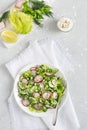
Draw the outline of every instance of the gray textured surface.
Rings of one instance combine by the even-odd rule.
[[[42,29],[38,28],[33,31],[26,39],[26,41],[30,40],[41,39],[47,36],[52,37],[55,39],[59,39],[61,42],[62,46],[64,46],[65,50],[70,53],[71,57],[75,62],[74,61],[75,67],[75,73],[70,74],[67,78],[68,78],[69,83],[70,87],[70,91],[73,102],[80,122],[81,127],[80,130],[87,130],[87,85],[86,86],[87,82],[87,20],[86,16],[87,8],[87,1],[85,0],[60,0],[61,1],[53,0],[56,2],[54,3],[53,4],[53,10],[55,14],[55,20],[52,19],[45,22],[44,28]],[[4,47],[0,41],[0,130],[11,130],[10,123],[9,113],[8,111],[7,100],[11,92],[12,88],[13,81],[11,77],[8,72],[4,66],[4,62],[5,63],[11,59],[16,55],[28,45],[29,44],[25,43],[25,39],[23,39],[23,41],[19,44],[13,48],[9,49],[4,48]],[[56,20],[57,20],[62,16],[67,16],[71,17],[74,21],[74,27],[72,31],[68,33],[59,32],[57,29],[56,24]],[[9,6],[13,1],[14,0],[1,0],[0,3],[0,12]]]

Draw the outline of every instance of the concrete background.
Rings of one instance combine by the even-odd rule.
[[[8,72],[4,66],[4,64],[10,60],[25,48],[28,46],[27,40],[31,40],[41,39],[47,36],[61,41],[61,44],[65,49],[68,54],[69,52],[72,60],[73,58],[72,63],[74,66],[75,72],[71,74],[67,77],[69,82],[70,87],[70,91],[71,97],[73,101],[78,118],[81,126],[80,130],[87,130],[87,20],[86,16],[87,8],[87,0],[63,0],[57,1],[59,0],[54,0],[54,2],[52,5],[55,19],[50,19],[45,22],[43,28],[39,28],[39,27],[33,30],[31,34],[26,38],[25,38],[17,45],[13,48],[8,49],[4,47],[0,40],[0,130],[11,130],[9,114],[8,109],[7,100],[12,90],[13,80]],[[67,33],[59,32],[56,26],[56,21],[62,16],[67,16],[73,19],[74,23],[74,25],[73,30]],[[1,12],[9,6],[13,1],[14,0],[1,0],[0,3],[0,12]],[[26,39],[26,43],[25,41]]]

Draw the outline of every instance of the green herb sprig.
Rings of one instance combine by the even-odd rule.
[[[5,11],[7,12],[4,12],[0,18],[0,23],[2,20],[6,20],[8,18],[9,12],[10,11]]]
[[[52,17],[53,14],[51,10],[51,7],[48,5],[42,0],[43,1],[35,0],[27,0],[29,1],[25,1],[23,4],[23,10],[22,11],[27,14],[31,14],[33,17],[33,19],[36,24],[40,26],[42,26],[42,21],[44,18],[44,16]]]

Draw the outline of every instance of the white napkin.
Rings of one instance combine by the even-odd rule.
[[[32,42],[31,42],[28,48],[26,49],[20,54],[13,59],[13,60],[6,64],[6,66],[14,80],[15,78],[15,77],[21,68],[28,64],[36,63],[37,64],[42,63],[42,64],[46,63],[54,65],[60,69],[66,75],[72,71],[73,71],[73,67],[68,59],[64,50],[61,46],[59,42],[49,39],[46,39],[38,41]],[[55,127],[53,127],[51,122],[52,120],[51,114],[46,117],[41,118],[33,117],[29,115],[22,111],[16,103],[12,93],[8,100],[9,104],[10,116],[11,116],[12,130],[48,130],[49,127],[52,130],[52,129],[55,130],[76,130],[79,128],[79,124],[74,108],[69,94],[66,103],[60,111],[58,115],[58,118],[57,123]],[[47,124],[48,128],[46,127]],[[44,121],[45,123],[45,124],[43,123]]]

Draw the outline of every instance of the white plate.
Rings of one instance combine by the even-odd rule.
[[[33,116],[40,117],[47,115],[47,113],[52,113],[56,110],[54,109],[50,109],[46,112],[31,112],[27,107],[23,106],[22,102],[21,104],[21,99],[18,95],[18,88],[17,84],[19,80],[19,78],[21,74],[29,69],[34,66],[38,64],[32,64],[34,65],[29,64],[31,65],[28,65],[21,69],[22,70],[18,73],[14,82],[14,86],[13,93],[16,101],[18,105],[22,110],[28,114]],[[62,73],[60,71],[58,72],[58,76],[59,76],[63,77],[64,81],[63,79],[65,86],[65,91],[62,99],[60,105],[59,103],[59,108],[61,108],[64,104],[66,100],[67,96],[68,89],[67,88],[67,83]],[[53,67],[54,66],[50,65],[46,64],[49,66]]]

